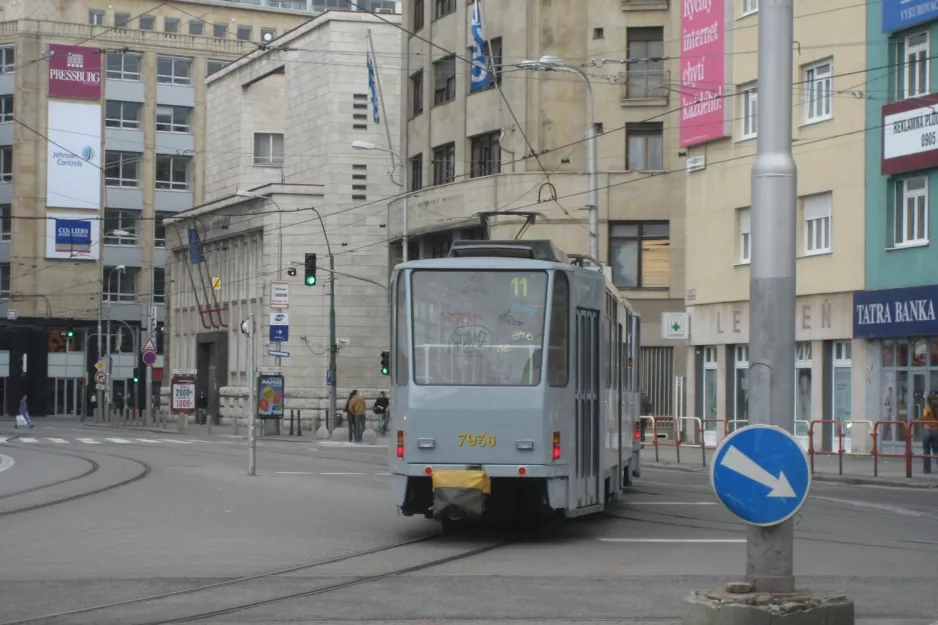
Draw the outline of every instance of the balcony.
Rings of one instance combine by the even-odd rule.
[[[669,0],[620,0],[623,11],[656,10],[667,10],[669,6]]]
[[[622,86],[622,93],[621,98],[623,106],[659,106],[668,104],[670,72],[664,70],[632,70],[619,75]]]

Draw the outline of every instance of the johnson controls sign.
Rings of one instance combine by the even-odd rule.
[[[78,99],[101,100],[101,74],[103,53],[97,48],[50,44],[48,61],[49,71],[49,84],[48,95],[52,97]]]
[[[101,206],[101,144],[101,104],[84,103],[49,100],[48,108],[47,172],[46,201],[47,207],[99,210]]]

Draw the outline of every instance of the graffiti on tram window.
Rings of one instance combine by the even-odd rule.
[[[517,314],[529,317],[534,317],[538,313],[538,309],[536,306],[520,304],[521,303],[512,303],[510,310],[510,313],[514,314],[517,313]]]
[[[496,353],[502,354],[507,353],[510,351],[510,346],[508,345],[501,344],[499,345],[494,346],[494,351],[495,349]]]
[[[489,291],[485,284],[485,274],[481,272],[469,272],[464,279],[462,285],[462,291],[465,293],[481,293],[488,294]]]
[[[445,311],[440,314],[441,322],[455,324],[462,326],[475,324],[482,320],[482,315],[478,313],[464,312],[453,312]]]
[[[522,331],[518,331],[512,334],[512,339],[516,341],[532,341],[534,338],[534,333]]]
[[[519,320],[513,315],[511,309],[502,313],[498,317],[498,323],[503,325],[507,325],[516,327],[524,325],[524,321]]]
[[[458,327],[454,330],[450,336],[449,343],[449,350],[452,355],[471,357],[484,356],[490,351],[492,344],[492,333],[488,328],[478,325],[467,325]]]

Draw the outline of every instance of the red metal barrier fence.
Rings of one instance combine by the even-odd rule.
[[[873,475],[878,477],[878,461],[880,457],[886,457],[905,458],[906,462],[906,477],[911,479],[911,431],[906,421],[884,420],[874,422],[872,437],[873,439]],[[897,425],[905,429],[905,448],[903,453],[882,453],[879,447],[879,429],[881,425]]]
[[[839,474],[843,475],[843,458],[844,450],[842,425],[840,421],[831,419],[813,420],[809,423],[808,436],[808,451],[810,462],[811,473],[814,474],[814,459],[816,455],[837,455],[839,462]],[[836,425],[837,451],[830,451],[816,450],[814,447],[814,427],[818,424],[825,424],[825,422]]]
[[[676,451],[676,461],[680,465],[680,436],[679,423],[677,418],[672,416],[655,416],[653,419],[653,433],[655,449],[655,456],[656,462],[660,462],[659,455],[659,446],[675,447]],[[674,423],[674,443],[660,443],[658,435],[658,420],[665,420]]]

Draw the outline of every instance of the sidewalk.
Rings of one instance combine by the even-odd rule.
[[[922,474],[922,461],[919,457],[913,460],[912,479],[907,478],[905,460],[901,458],[880,458],[878,464],[878,478],[873,475],[873,458],[869,455],[845,455],[843,459],[843,471],[840,475],[837,456],[815,456],[813,480],[840,483],[906,487],[917,488],[938,488],[938,466],[933,466],[933,474],[927,475]],[[693,472],[709,471],[715,450],[706,450],[706,466],[704,466],[700,447],[680,446],[680,463],[678,463],[676,449],[672,446],[658,446],[658,461],[656,461],[655,446],[647,444],[642,451],[642,466]]]

